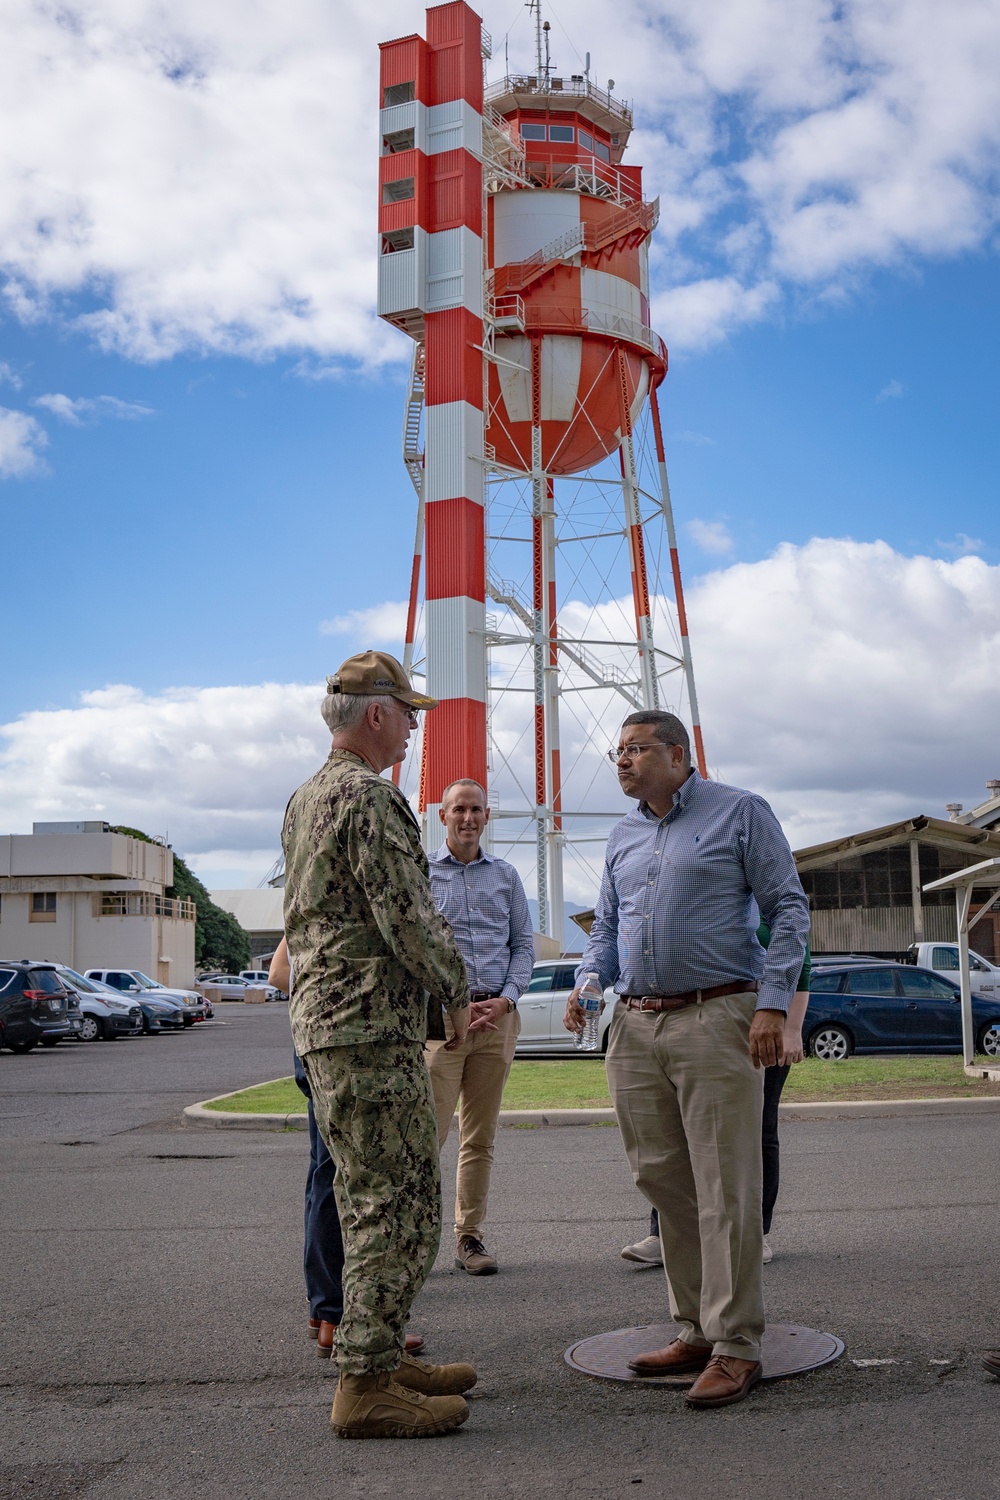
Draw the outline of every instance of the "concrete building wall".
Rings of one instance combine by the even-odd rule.
[[[27,878],[51,876],[87,876],[94,879],[139,881],[162,889],[171,885],[173,880],[173,852],[164,846],[135,839],[119,834],[90,832],[69,834],[0,835],[0,878]]]
[[[61,962],[81,971],[89,967],[115,967],[138,968],[158,981],[188,989],[194,982],[195,921],[191,918],[132,913],[125,915],[99,915],[102,896],[91,891],[56,891],[54,914],[32,917],[32,892],[0,893],[0,960],[32,959]]]

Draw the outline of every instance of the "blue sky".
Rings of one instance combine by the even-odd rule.
[[[353,649],[396,643],[412,548],[413,496],[398,457],[406,343],[373,320],[376,41],[423,26],[421,6],[294,0],[272,14],[245,0],[204,7],[178,0],[168,19],[151,0],[96,0],[77,23],[14,0],[0,23],[0,127],[11,146],[0,168],[0,474],[7,628],[0,692],[0,828],[24,830],[35,816],[101,815],[165,831],[215,884],[255,884],[273,858],[282,803],[323,751],[314,686]],[[795,844],[980,794],[985,778],[998,775],[1000,608],[997,406],[1000,21],[993,8],[959,0],[945,18],[922,0],[758,0],[579,2],[572,37],[634,102],[637,128],[630,154],[662,201],[653,266],[654,322],[672,350],[663,408],[710,760],[719,773],[771,795]],[[530,60],[526,25],[486,8],[498,56],[508,18],[512,67]],[[557,66],[577,70],[559,10],[553,31]]]

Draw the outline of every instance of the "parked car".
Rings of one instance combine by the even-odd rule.
[[[267,1001],[277,1000],[280,993],[275,987],[264,984],[252,984],[240,977],[233,975],[217,975],[200,982],[205,986],[219,991],[219,998],[223,1001],[242,1001],[248,988],[264,988]]]
[[[959,948],[957,943],[914,943],[907,951],[907,961],[938,974],[942,977],[957,984],[959,983]],[[1000,995],[1000,968],[991,964],[979,954],[970,951],[969,958],[971,989],[973,993],[991,997]]]
[[[191,1025],[205,1018],[204,1001],[202,996],[196,992],[169,988],[150,978],[141,971],[122,969],[87,969],[87,978],[99,980],[124,994],[150,993],[155,998],[168,1000],[177,1005],[182,1012],[184,1024]]]
[[[88,979],[66,966],[57,964],[55,968],[65,985],[75,993],[80,1005],[81,1021],[78,1037],[79,1041],[112,1040],[120,1037],[139,1036],[143,1035],[143,1015],[138,1003],[126,1001],[114,990],[98,981]]]
[[[75,1036],[79,1030],[81,1018],[78,998],[63,982],[53,965],[23,961],[0,964],[0,1047],[7,1047],[14,1052],[27,1053],[39,1044],[54,1046],[62,1039]]]
[[[287,994],[279,988],[268,984],[268,970],[255,969],[241,970],[238,977],[248,985],[265,987],[268,992],[267,1000],[287,1000]]]
[[[576,963],[565,960],[541,960],[535,963],[527,991],[517,1001],[522,1027],[515,1050],[515,1056],[548,1054],[553,1055],[587,1056],[595,1054],[583,1052],[576,1047],[574,1035],[566,1030],[562,1023],[567,998],[575,983]],[[607,1051],[609,1026],[614,1013],[615,995],[611,988],[605,991],[605,1006],[600,1017],[598,1035],[601,1054]]]
[[[817,960],[812,969],[809,1004],[804,1029],[807,1050],[815,1057],[836,1061],[855,1053],[898,1052],[952,1053],[962,1049],[960,990],[956,984],[928,970],[902,964],[872,962],[867,959],[833,966]],[[992,1057],[1000,1056],[1000,998],[990,1000],[973,995],[972,1004],[976,1050]]]
[[[147,1035],[169,1030],[182,1031],[187,1024],[180,1006],[176,1002],[155,998],[151,992],[141,991],[134,997],[141,1008],[143,1019],[143,1030]]]

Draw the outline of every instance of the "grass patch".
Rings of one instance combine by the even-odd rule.
[[[790,1070],[782,1100],[789,1103],[827,1100],[999,1096],[1000,1085],[965,1077],[961,1056],[888,1056],[852,1058],[838,1063],[810,1058]],[[603,1058],[570,1058],[546,1060],[519,1060],[514,1063],[503,1095],[503,1107],[509,1110],[608,1107],[610,1103]],[[265,1083],[208,1105],[219,1112],[246,1112],[268,1114],[305,1114],[306,1100],[291,1077]]]

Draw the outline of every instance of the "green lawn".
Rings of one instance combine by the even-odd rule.
[[[785,1102],[861,1099],[1000,1095],[1000,1086],[965,1077],[959,1056],[858,1057],[835,1063],[809,1059],[791,1070],[783,1095]],[[504,1094],[504,1108],[515,1109],[606,1107],[610,1104],[603,1062],[600,1058],[515,1061]],[[208,1106],[219,1111],[285,1114],[305,1113],[305,1099],[290,1077],[251,1088]]]

